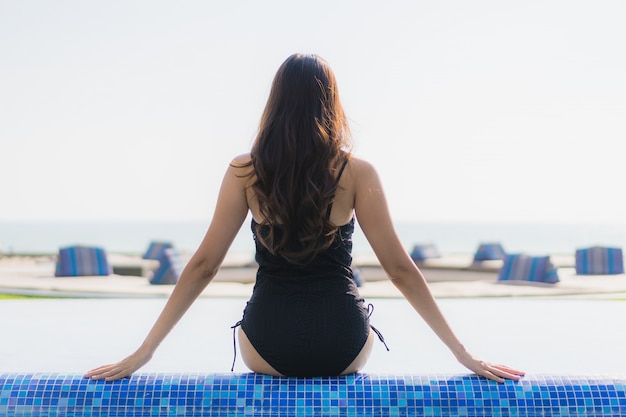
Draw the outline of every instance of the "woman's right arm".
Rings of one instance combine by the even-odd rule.
[[[245,184],[246,178],[242,176],[242,169],[230,165],[224,177],[212,221],[201,244],[183,271],[163,310],[142,344],[136,351],[119,362],[98,367],[87,372],[84,376],[93,379],[103,379],[110,381],[128,376],[147,363],[152,357],[157,348],[171,330],[182,317],[194,301],[202,292],[215,276],[231,244],[238,232],[248,213],[248,207],[245,195]]]
[[[501,382],[503,378],[517,379],[524,373],[502,365],[493,365],[473,357],[459,341],[446,321],[428,287],[426,280],[406,251],[396,233],[388,208],[382,185],[375,169],[367,162],[354,158],[354,167],[353,176],[355,183],[355,212],[358,222],[387,275],[422,318],[462,364],[477,374]]]

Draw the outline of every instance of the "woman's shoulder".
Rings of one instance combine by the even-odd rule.
[[[346,181],[351,184],[356,193],[358,190],[365,191],[372,187],[378,187],[380,183],[380,179],[377,170],[371,162],[362,158],[352,156],[349,161],[346,170],[348,173]]]
[[[348,159],[346,167],[347,171],[351,171],[353,175],[357,176],[357,177],[369,174],[375,174],[376,172],[374,165],[365,159],[355,156],[351,154]],[[251,155],[250,153],[244,153],[234,157],[230,163],[231,167],[248,171],[253,170]]]
[[[250,181],[252,181],[254,176],[254,168],[252,164],[252,160],[249,154],[243,154],[233,157],[228,167],[227,175],[231,176],[238,179],[243,187],[246,187],[250,185]]]
[[[372,163],[362,158],[351,155],[348,162],[348,166],[355,175],[360,176],[367,174],[375,173],[376,172],[375,168]]]
[[[236,156],[232,159],[231,164],[231,165],[240,166],[246,166],[251,164],[251,154],[249,153],[245,153]]]
[[[254,169],[252,164],[252,160],[250,154],[246,152],[246,154],[237,155],[230,161],[229,168],[232,170],[238,175],[248,176]]]

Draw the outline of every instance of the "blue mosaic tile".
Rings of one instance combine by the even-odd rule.
[[[510,381],[500,384],[473,376],[411,376],[359,374],[332,378],[280,378],[251,374],[141,374],[115,382],[93,381],[74,375],[48,374],[0,374],[0,417],[160,416],[366,416],[456,416],[460,417],[485,416],[517,417],[528,416],[626,416],[626,377],[594,377],[528,376],[519,381]]]

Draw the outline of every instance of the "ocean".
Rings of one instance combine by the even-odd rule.
[[[525,253],[533,255],[552,254],[573,254],[577,248],[596,245],[619,247],[626,247],[626,224],[557,224],[525,223],[476,223],[398,222],[396,228],[400,239],[409,252],[416,243],[432,243],[443,254],[472,254],[480,243],[499,242],[508,253]],[[112,253],[143,254],[151,241],[168,241],[181,251],[193,252],[199,244],[209,223],[200,221],[192,222],[73,222],[0,222],[0,252],[6,254],[56,254],[60,247],[80,244],[101,247]],[[230,254],[253,254],[254,248],[248,220],[242,227],[231,248]],[[372,251],[358,224],[353,239],[355,255],[371,255]]]

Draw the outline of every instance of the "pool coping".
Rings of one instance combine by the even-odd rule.
[[[392,375],[356,374],[338,377],[288,378],[247,373],[243,374],[138,374],[115,382],[95,381],[78,375],[54,374],[0,374],[0,416],[187,416],[267,415],[278,416],[411,416],[424,415],[438,417],[453,415],[462,417],[507,416],[626,416],[626,375],[529,375],[518,380],[499,383],[473,375]]]

